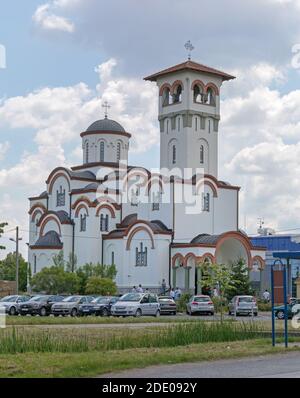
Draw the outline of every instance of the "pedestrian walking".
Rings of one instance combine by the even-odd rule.
[[[173,288],[171,288],[170,291],[170,296],[174,301],[175,297],[175,292]]]
[[[138,294],[139,293],[143,293],[144,290],[143,289],[141,284],[140,283],[137,289]]]
[[[266,303],[269,303],[270,301],[270,294],[268,290],[266,289],[264,293],[263,294],[263,298]]]
[[[162,282],[162,295],[165,295],[166,294],[167,286],[165,279],[163,279]]]

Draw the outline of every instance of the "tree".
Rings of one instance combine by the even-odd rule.
[[[93,276],[89,278],[88,279],[86,285],[85,293],[88,294],[94,294],[106,296],[111,295],[115,295],[117,292],[117,288],[116,284],[112,279],[106,278],[102,278],[98,276]]]
[[[4,232],[4,227],[8,225],[7,223],[3,222],[1,223],[0,224],[0,239],[1,237],[1,236]],[[0,244],[0,250],[5,250],[5,246],[1,246]]]
[[[88,263],[83,266],[77,269],[76,273],[80,280],[80,290],[79,290],[81,294],[84,294],[86,289],[86,285],[89,278],[95,276],[95,277],[106,278],[112,280],[116,277],[117,272],[116,267],[115,265],[103,265],[99,263],[96,264]]]
[[[236,295],[252,295],[253,293],[251,286],[248,269],[247,265],[243,259],[239,259],[239,260],[231,264],[232,283],[227,292],[226,293],[228,300],[232,299]]]
[[[59,266],[53,266],[49,268],[44,268],[39,272],[32,277],[32,281],[31,283],[33,291],[39,292],[43,292],[47,294],[73,294],[78,292],[80,284],[80,281],[77,275],[74,273],[67,272]]]
[[[8,253],[6,258],[0,261],[0,280],[16,281],[16,253]],[[24,258],[19,253],[19,290],[25,292],[27,288],[27,279],[28,265]]]
[[[215,287],[219,288],[218,289],[220,301],[221,322],[223,322],[223,315],[224,311],[223,311],[226,299],[226,293],[231,287],[233,282],[232,278],[232,274],[230,268],[223,264],[211,264],[206,262],[201,265],[202,269],[202,278],[200,283],[202,287],[208,288],[208,286],[211,293]]]
[[[65,265],[64,255],[63,250],[60,250],[58,254],[53,256],[52,260],[55,267],[59,267],[63,269],[64,269]]]
[[[74,272],[76,270],[77,264],[77,256],[75,254],[69,253],[68,260],[66,263],[66,271],[69,272]]]

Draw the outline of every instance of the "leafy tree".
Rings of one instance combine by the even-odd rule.
[[[244,260],[241,259],[231,264],[232,285],[228,289],[226,293],[227,297],[229,300],[236,295],[249,295],[253,294],[253,289],[252,291],[249,275],[248,268]]]
[[[63,250],[60,250],[58,254],[54,256],[53,257],[52,262],[53,260],[53,264],[55,267],[59,267],[63,269],[64,269],[65,265],[64,255]]]
[[[116,284],[112,279],[108,278],[102,278],[98,276],[93,276],[88,278],[86,285],[85,293],[88,294],[94,294],[106,296],[111,295],[115,295],[117,292],[117,288]]]
[[[8,225],[7,223],[2,223],[4,222],[0,223],[0,238],[4,231],[4,227]],[[5,247],[0,245],[0,250],[4,250],[5,248]]]
[[[8,253],[6,258],[0,261],[0,280],[16,281],[16,253]],[[19,253],[19,290],[25,292],[27,288],[27,279],[28,265],[24,258]]]
[[[103,265],[99,263],[96,264],[88,263],[83,266],[77,269],[76,273],[80,280],[80,288],[79,292],[84,295],[86,288],[86,286],[87,282],[90,277],[95,277],[106,278],[112,280],[116,277],[117,272],[116,267],[115,265]]]
[[[226,265],[222,264],[211,264],[206,262],[201,265],[203,271],[202,276],[200,283],[206,290],[209,286],[211,293],[216,286],[219,292],[220,302],[221,322],[223,321],[224,307],[226,300],[226,292],[231,288],[233,283],[231,270]]]
[[[44,268],[39,272],[32,277],[32,281],[31,283],[33,291],[40,292],[44,292],[47,294],[72,294],[77,293],[79,289],[80,283],[78,276],[74,273],[67,272],[59,266],[53,266],[49,268]]]
[[[77,256],[75,254],[69,253],[68,259],[66,263],[66,271],[69,272],[74,272],[76,270],[77,266]]]

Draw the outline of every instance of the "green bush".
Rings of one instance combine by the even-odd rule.
[[[264,312],[270,311],[272,310],[272,306],[271,303],[267,303],[263,301],[258,301],[258,310]]]
[[[114,295],[117,293],[117,288],[116,283],[112,280],[108,278],[102,278],[98,276],[93,276],[89,278],[88,279],[86,284],[85,293],[88,294],[94,294],[101,295],[105,296]]]
[[[177,311],[180,312],[185,312],[186,310],[186,305],[188,302],[191,296],[189,293],[185,293],[181,295],[180,299],[176,302],[177,304]]]

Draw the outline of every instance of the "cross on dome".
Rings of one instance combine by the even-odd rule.
[[[194,47],[189,39],[185,44],[185,48],[188,52],[188,60],[191,60],[191,53],[194,49]]]
[[[108,109],[112,108],[111,107],[108,103],[106,100],[102,106],[102,108],[105,108],[105,119],[109,118],[108,117]]]

